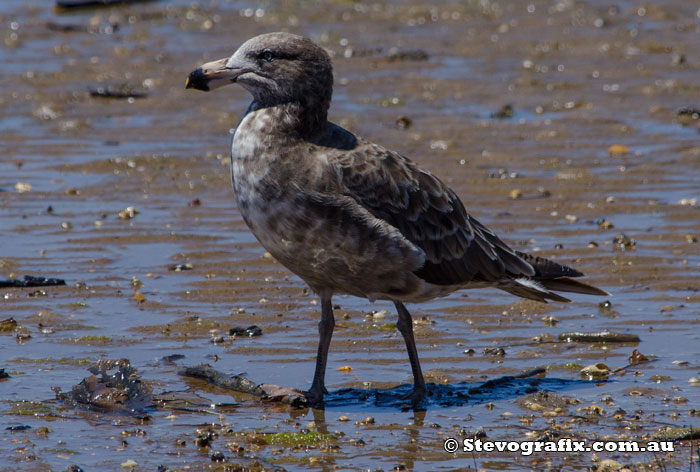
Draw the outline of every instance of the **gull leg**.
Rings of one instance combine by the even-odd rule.
[[[320,337],[319,342],[314,376],[310,390],[306,393],[306,397],[312,405],[320,403],[324,395],[328,393],[325,387],[325,375],[328,353],[334,327],[335,323],[331,300],[331,294],[322,293],[321,298],[322,312],[319,324],[319,333]]]
[[[414,390],[406,397],[416,404],[421,404],[427,394],[427,390],[423,376],[419,360],[413,333],[413,323],[411,315],[401,302],[396,301],[395,304],[398,314],[397,330],[401,333],[404,339],[406,346],[411,366],[414,379]]]

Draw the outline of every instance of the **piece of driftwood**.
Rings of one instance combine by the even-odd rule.
[[[222,388],[238,392],[245,393],[260,397],[264,401],[279,402],[299,407],[306,406],[307,402],[306,398],[302,392],[298,390],[287,388],[272,384],[256,384],[242,375],[228,376],[205,364],[199,366],[191,367],[187,367],[178,372],[179,375],[201,379]]]
[[[640,342],[640,337],[634,334],[612,332],[605,330],[607,331],[595,332],[567,332],[561,333],[558,337],[560,341],[567,342],[596,343],[636,343]]]

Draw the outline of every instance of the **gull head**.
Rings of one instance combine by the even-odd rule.
[[[290,102],[306,103],[310,100],[330,103],[333,81],[331,60],[326,51],[308,38],[283,32],[277,32],[256,36],[245,42],[232,56],[204,64],[190,73],[186,83],[186,88],[209,91],[234,83],[238,83],[252,94],[255,101],[264,106]]]

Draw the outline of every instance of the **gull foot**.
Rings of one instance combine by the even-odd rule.
[[[304,396],[305,396],[309,406],[313,408],[323,408],[323,399],[324,395],[328,394],[327,388],[323,387],[317,388],[313,387],[308,391],[304,392]]]
[[[401,400],[409,400],[414,408],[421,407],[424,403],[428,393],[426,388],[414,388],[412,391],[405,395],[401,396]]]

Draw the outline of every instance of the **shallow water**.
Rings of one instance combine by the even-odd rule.
[[[700,107],[699,13],[690,1],[672,0],[659,6],[622,1],[615,10],[606,2],[469,2],[440,4],[331,2],[322,10],[307,2],[264,4],[224,1],[164,1],[105,9],[56,12],[49,1],[2,1],[0,5],[0,133],[0,279],[27,274],[66,279],[67,287],[0,289],[0,319],[13,317],[32,337],[20,344],[14,331],[0,333],[0,365],[11,377],[0,381],[0,469],[5,470],[64,470],[73,463],[87,470],[114,470],[131,458],[139,470],[223,468],[209,459],[210,450],[222,450],[228,463],[246,463],[251,455],[289,470],[390,470],[402,463],[408,470],[587,470],[597,459],[590,453],[521,456],[514,453],[446,454],[441,446],[445,437],[462,438],[482,428],[491,440],[570,436],[591,441],[599,438],[647,440],[664,427],[700,426],[700,387],[688,379],[700,377],[698,206],[678,203],[700,198],[700,136],[697,121],[684,124],[676,114],[681,107]],[[426,412],[408,412],[398,398],[412,379],[391,305],[336,295],[337,321],[326,380],[331,393],[325,412],[268,404],[177,375],[180,366],[209,363],[222,372],[245,373],[253,381],[306,389],[313,375],[319,306],[302,282],[266,255],[244,225],[233,201],[227,158],[231,130],[250,98],[236,87],[209,94],[183,90],[185,76],[200,63],[228,55],[249,36],[282,29],[309,35],[333,53],[337,86],[330,118],[358,134],[403,152],[451,184],[472,213],[521,251],[535,251],[583,270],[590,282],[611,292],[612,309],[599,309],[601,299],[574,295],[572,304],[536,304],[492,290],[464,292],[410,308],[417,321],[416,336],[427,380],[436,384]],[[87,366],[99,359],[127,358],[155,393],[194,391],[210,412],[151,408],[149,420],[68,409],[54,399],[54,385],[67,392],[89,374]],[[690,470],[688,442],[671,454],[599,453],[638,470]],[[567,331],[601,331],[605,329],[639,335],[639,344],[568,344],[536,341]],[[253,433],[299,431],[306,428],[336,435],[336,440],[306,447],[262,444]],[[540,366],[548,368],[544,379],[504,383],[491,391],[445,402],[437,397]],[[654,361],[629,368],[601,383],[581,380],[579,367],[602,362],[613,368],[623,366],[635,348]],[[127,84],[149,94],[144,100],[107,100],[89,97],[89,87]],[[568,408],[532,411],[523,405],[528,391],[540,389],[571,399]],[[255,324],[263,328],[263,336],[213,344],[210,331]],[[197,428],[213,424],[222,434],[207,448],[196,447]],[[388,60],[389,48],[425,51],[428,60]],[[634,249],[623,251],[611,241],[620,232],[637,241]],[[514,118],[499,120],[490,116],[507,103],[514,105]],[[76,26],[73,32],[54,32],[47,22]],[[131,220],[116,217],[129,205],[140,212]],[[607,155],[613,143],[629,147],[626,155]],[[132,276],[140,280],[144,302],[136,302]],[[505,357],[483,354],[488,347],[504,347]],[[413,121],[408,129],[396,128],[400,115]],[[188,262],[194,270],[175,272],[169,267]],[[173,353],[186,356],[173,364],[162,359]],[[31,184],[31,192],[16,192],[17,182]],[[33,427],[20,432],[4,429],[17,424]],[[243,457],[236,456],[234,443],[246,447]],[[602,414],[590,415],[591,405],[602,406]],[[348,374],[335,370],[347,364],[354,369]],[[356,424],[371,415],[375,424]],[[508,198],[516,188],[523,198]]]

